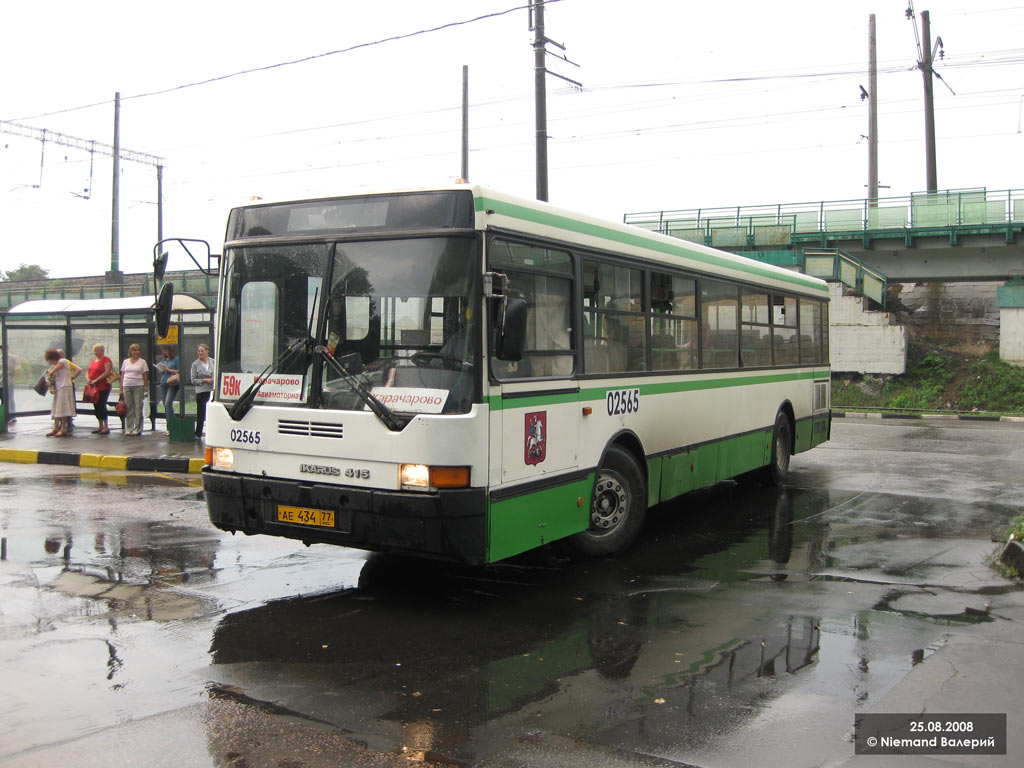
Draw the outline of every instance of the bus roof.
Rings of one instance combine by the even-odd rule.
[[[820,298],[828,295],[827,283],[815,277],[738,255],[626,224],[615,222],[560,208],[549,203],[517,197],[483,187],[473,186],[478,226],[500,227],[513,230],[520,229],[525,221],[534,232],[563,240],[571,240],[600,250],[609,250],[650,259],[674,266],[682,266],[695,271],[748,282],[774,284],[780,288],[805,292]]]
[[[803,293],[819,298],[828,298],[827,283],[809,275],[757,261],[753,259],[633,226],[561,208],[546,202],[515,196],[487,187],[466,183],[450,183],[436,186],[354,192],[324,199],[433,192],[468,191],[473,195],[477,229],[498,228],[514,231],[524,231],[562,241],[577,243],[600,251],[611,251],[715,276]],[[252,205],[238,206],[235,210],[257,208],[275,204],[261,201]],[[315,202],[307,199],[280,202],[303,203]]]

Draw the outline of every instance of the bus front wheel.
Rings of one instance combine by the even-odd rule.
[[[590,523],[588,529],[565,539],[565,548],[573,555],[584,557],[597,557],[615,554],[624,550],[637,538],[643,525],[646,514],[646,492],[643,474],[634,456],[628,451],[618,446],[611,446],[608,450],[603,464],[597,473],[590,509]]]

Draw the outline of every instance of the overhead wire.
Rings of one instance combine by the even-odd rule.
[[[412,32],[395,35],[334,50],[277,63],[241,70],[231,73],[175,86],[121,97],[121,102],[171,93],[190,88],[211,84],[246,75],[273,70],[388,43],[411,38],[502,16],[531,8],[529,4],[477,16],[469,19],[441,24]],[[112,104],[113,100],[108,99],[102,101],[15,119],[18,121],[32,120]],[[563,0],[540,0],[546,6]]]

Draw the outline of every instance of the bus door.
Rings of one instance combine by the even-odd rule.
[[[579,383],[576,379],[572,302],[572,283],[568,254],[550,249],[496,241],[490,246],[493,265],[497,246],[506,248],[505,254],[515,269],[500,263],[500,268],[509,275],[511,295],[526,299],[528,309],[525,347],[522,359],[514,362],[491,359],[491,372],[498,381],[498,398],[492,400],[499,408],[500,417],[492,420],[492,428],[500,433],[492,442],[491,466],[500,470],[491,474],[492,486],[539,479],[578,468],[579,421],[581,412],[578,401]]]

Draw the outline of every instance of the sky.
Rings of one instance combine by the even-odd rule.
[[[229,210],[253,199],[284,200],[449,183],[461,175],[462,67],[469,71],[469,180],[526,197],[535,196],[534,61],[526,0],[401,0],[179,1],[168,5],[111,0],[91,5],[55,0],[6,5],[0,39],[0,121],[112,145],[115,93],[121,93],[121,148],[162,158],[163,235],[206,239],[219,254]],[[545,11],[547,37],[565,46],[566,62],[549,55],[548,69],[583,84],[582,90],[551,74],[547,78],[549,200],[556,205],[619,221],[627,212],[857,199],[867,196],[868,108],[859,88],[868,86],[868,18],[874,13],[877,28],[880,196],[903,196],[926,189],[923,89],[915,31],[923,11],[930,11],[932,39],[943,38],[934,89],[938,188],[1024,189],[1024,2],[1017,0],[917,0],[915,22],[906,19],[907,0],[695,3],[681,0],[549,0]],[[56,277],[104,274],[111,266],[112,158],[6,131],[0,139],[0,270],[38,263]],[[125,159],[120,165],[119,266],[125,273],[149,270],[157,234],[156,167]],[[170,270],[192,266],[176,255]]]

